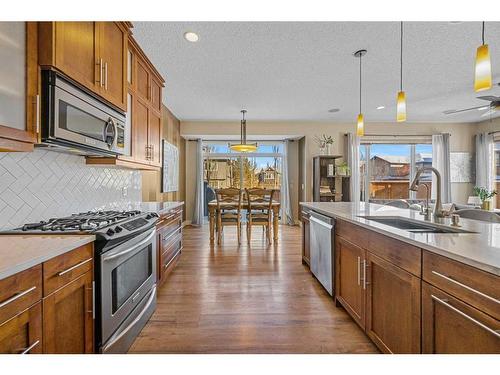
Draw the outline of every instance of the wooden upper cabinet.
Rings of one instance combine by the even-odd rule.
[[[99,86],[99,82],[100,76],[99,72],[98,39],[98,26],[96,22],[55,22],[53,39],[55,44],[54,52],[55,66],[60,70],[78,82],[95,91]]]
[[[151,99],[150,94],[150,73],[148,68],[145,62],[141,59],[137,59],[136,72],[136,86],[135,84],[136,91],[139,97],[148,101]]]
[[[37,50],[37,22],[2,22],[0,26],[0,58],[2,62],[0,66],[0,81],[3,88],[0,92],[0,152],[21,151],[25,152],[32,151],[36,140],[37,126],[39,119],[38,73]]]
[[[93,299],[92,295],[93,291],[93,271],[91,270],[43,299],[43,327],[44,335],[43,343],[44,353],[63,354],[93,353],[93,343],[94,339],[93,332]]]
[[[39,64],[44,67],[55,67],[69,77],[102,97],[112,104],[126,111],[127,43],[129,31],[128,24],[121,22],[39,22]]]
[[[148,142],[149,110],[147,104],[140,100],[136,100],[134,103],[135,114],[133,118],[132,156],[136,161],[141,162],[148,163],[149,161],[148,157],[149,153]]]
[[[365,295],[363,287],[362,273],[362,269],[365,259],[365,251],[361,248],[342,238],[343,237],[336,236],[335,252],[336,256],[335,271],[336,282],[335,293],[336,298],[344,307],[358,324],[363,328],[365,327]]]
[[[366,301],[366,332],[381,350],[386,353],[411,354],[420,353],[420,336],[421,279],[387,261],[366,251]]]
[[[0,325],[0,353],[5,354],[38,354],[42,353],[42,310],[41,301],[30,307],[9,320]]]
[[[156,165],[161,166],[161,146],[162,120],[161,116],[150,110],[149,117],[148,139],[149,149],[149,159],[150,163]]]
[[[161,113],[162,97],[162,87],[163,87],[162,83],[158,82],[156,79],[152,78],[151,81],[151,102],[153,109]]]
[[[101,87],[102,96],[123,109],[126,109],[127,77],[127,56],[128,30],[122,24],[115,22],[99,22],[99,57],[103,62],[103,84]]]

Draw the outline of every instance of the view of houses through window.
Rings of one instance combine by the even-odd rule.
[[[279,142],[259,142],[257,152],[249,154],[233,152],[229,146],[230,142],[206,142],[204,145],[204,179],[207,184],[214,189],[230,187],[243,188],[247,188],[258,187],[278,190],[274,199],[279,199],[279,190],[281,186],[282,174],[282,163],[283,143]]]
[[[362,144],[360,147],[360,169],[361,201],[378,200],[401,199],[425,199],[427,193],[425,187],[420,186],[419,190],[415,193],[409,191],[411,180],[418,168],[432,165],[432,144]],[[431,192],[432,176],[430,172],[426,172],[422,175],[421,182],[426,184]]]

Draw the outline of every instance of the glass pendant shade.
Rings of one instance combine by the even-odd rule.
[[[483,44],[477,48],[476,58],[475,65],[475,71],[474,90],[477,92],[490,89],[492,86],[491,63],[489,50],[487,44]]]
[[[357,133],[356,131],[357,136],[364,136],[364,121],[363,114],[360,113],[357,118]]]
[[[405,92],[403,91],[399,91],[397,97],[397,122],[402,122],[406,121],[406,101]]]
[[[236,144],[230,146],[230,149],[236,152],[248,153],[249,152],[255,152],[257,149],[257,144]]]

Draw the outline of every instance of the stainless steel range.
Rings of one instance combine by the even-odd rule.
[[[27,233],[60,233],[75,234],[90,233],[96,235],[95,252],[95,262],[96,302],[95,306],[96,348],[100,353],[125,353],[156,308],[156,231],[155,226],[159,216],[154,213],[142,213],[138,211],[97,211],[77,214],[65,217],[25,225],[15,230]]]

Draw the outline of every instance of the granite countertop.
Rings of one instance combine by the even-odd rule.
[[[313,210],[331,217],[342,219],[388,236],[414,245],[427,250],[475,267],[500,276],[500,224],[460,218],[461,229],[477,233],[413,233],[360,217],[369,215],[380,216],[399,216],[426,223],[418,211],[403,209],[375,204],[368,204],[361,202],[339,202],[335,203],[321,202],[300,202],[302,206]],[[444,224],[449,226],[450,219],[446,218]]]
[[[0,248],[0,280],[44,262],[59,255],[66,253],[88,243],[95,241],[95,235],[2,235],[0,238],[1,243]]]
[[[172,210],[179,207],[184,205],[184,202],[180,201],[176,201],[174,202],[133,202],[129,203],[127,209],[132,210],[139,210],[143,212],[155,212],[161,215],[167,213]]]

